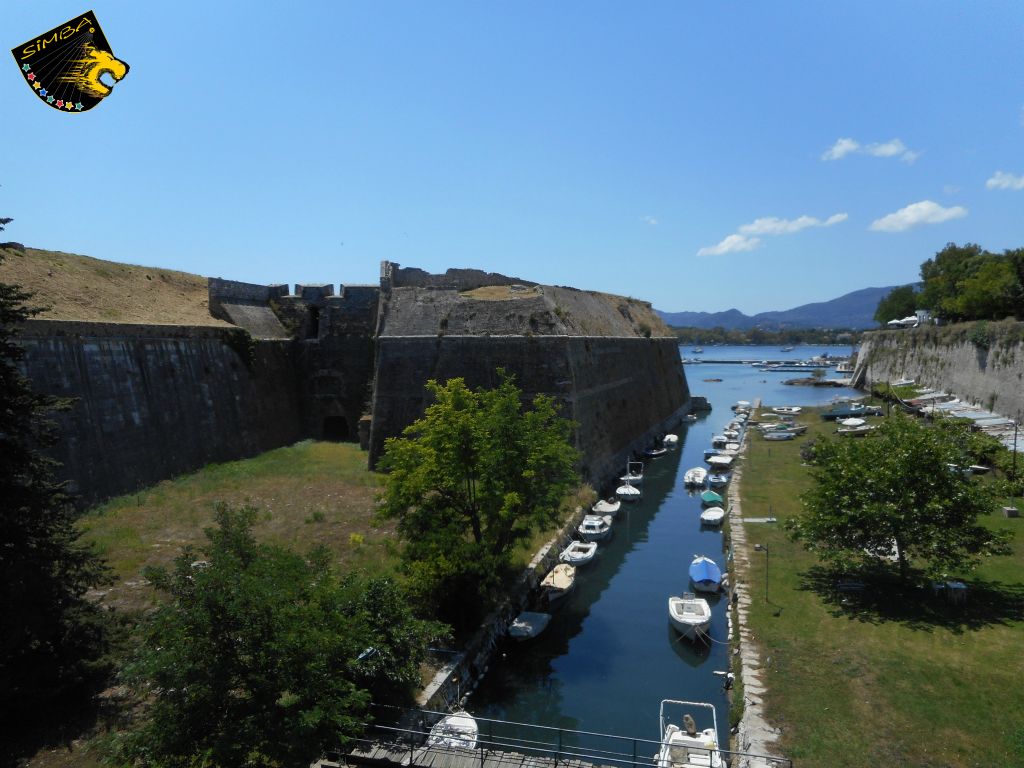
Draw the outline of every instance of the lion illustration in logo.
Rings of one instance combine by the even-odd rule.
[[[99,79],[105,74],[109,74],[115,81],[120,81],[127,73],[129,68],[126,63],[114,57],[111,53],[98,49],[91,45],[87,44],[82,49],[84,56],[73,61],[70,66],[60,80],[72,84],[83,92],[99,98],[103,98],[111,93],[112,89]]]

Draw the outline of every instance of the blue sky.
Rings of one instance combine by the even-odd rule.
[[[1024,246],[1024,10],[1022,2],[601,2],[294,2],[289,4],[97,1],[93,7],[116,55],[132,68],[110,97],[89,113],[62,115],[33,99],[11,56],[0,78],[0,214],[16,218],[5,234],[32,246],[261,283],[375,283],[382,258],[430,270],[472,266],[548,283],[633,295],[667,311],[739,309],[750,314],[833,298],[854,289],[914,281],[921,263],[949,242],[976,242],[993,251]],[[8,49],[88,9],[66,2],[7,0],[2,27]]]

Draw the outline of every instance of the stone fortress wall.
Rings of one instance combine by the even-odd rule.
[[[362,436],[374,465],[387,440],[424,412],[426,380],[463,376],[472,387],[494,384],[498,366],[511,372],[527,397],[542,392],[554,395],[576,425],[584,476],[596,485],[616,473],[632,451],[649,445],[657,434],[674,427],[691,402],[675,341],[647,303],[610,295],[549,286],[477,270],[459,269],[438,276],[384,261],[379,285],[342,285],[336,296],[333,285],[262,286],[214,278],[209,279],[209,311],[237,328],[29,321],[20,338],[26,352],[24,369],[38,391],[77,399],[71,410],[55,416],[63,438],[53,455],[64,464],[63,475],[87,504],[217,462],[245,457],[306,438],[354,439],[369,420]]]
[[[1019,421],[1024,417],[1024,322],[1005,321],[980,324],[966,323],[953,326],[929,326],[900,330],[874,331],[865,335],[860,348],[853,378],[854,386],[867,389],[872,383],[913,379],[919,384],[955,395],[963,400]]]
[[[61,439],[50,452],[62,465],[60,475],[85,504],[144,487],[211,463],[246,457],[297,441],[304,436],[298,378],[289,348],[279,342],[253,340],[234,329],[37,320],[26,323],[19,338],[26,352],[23,369],[38,392],[75,399],[70,409],[53,415]]]

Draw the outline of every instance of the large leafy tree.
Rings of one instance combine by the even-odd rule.
[[[791,535],[825,560],[841,566],[885,562],[895,551],[901,576],[909,577],[912,565],[921,568],[932,577],[965,573],[976,567],[983,557],[1009,553],[1007,537],[980,525],[977,518],[996,509],[995,486],[973,481],[948,465],[961,466],[972,459],[964,451],[966,426],[952,426],[942,429],[931,428],[901,414],[894,414],[869,436],[861,439],[828,439],[816,443],[811,473],[815,483],[803,497],[804,513],[788,522]]]
[[[424,597],[431,599],[442,617],[456,623],[471,623],[486,606],[489,595],[499,584],[513,547],[542,527],[554,523],[565,495],[578,482],[574,467],[578,454],[571,444],[572,424],[558,415],[553,398],[541,394],[535,397],[530,408],[524,410],[520,391],[509,376],[500,371],[501,383],[494,389],[472,391],[460,377],[441,385],[432,380],[426,384],[434,399],[422,418],[405,429],[403,438],[388,439],[381,466],[389,472],[382,498],[382,513],[398,520],[398,529],[405,543],[403,557],[412,582]]]
[[[893,319],[900,319],[914,314],[917,309],[918,293],[914,285],[907,285],[894,288],[880,300],[873,317],[875,321],[882,325]]]
[[[18,326],[41,310],[27,305],[32,296],[15,285],[0,283],[0,692],[0,722],[8,737],[1,739],[0,752],[13,749],[18,741],[29,741],[40,726],[53,723],[80,707],[104,671],[102,662],[107,643],[102,612],[84,596],[88,589],[106,580],[106,570],[96,555],[81,543],[75,525],[77,515],[63,485],[54,478],[55,463],[42,452],[57,439],[47,416],[67,402],[34,392],[18,368],[25,351],[15,342]]]
[[[188,549],[178,557],[172,570],[152,569],[146,572],[152,583],[169,597],[144,626],[145,642],[128,676],[151,702],[145,723],[125,739],[123,756],[146,764],[166,766],[219,765],[306,765],[326,748],[338,747],[358,732],[373,693],[407,692],[416,681],[428,642],[440,629],[437,624],[416,619],[393,583],[382,579],[365,584],[353,577],[338,579],[331,570],[327,553],[321,549],[307,559],[284,548],[256,543],[251,531],[256,510],[219,505],[203,561]]]

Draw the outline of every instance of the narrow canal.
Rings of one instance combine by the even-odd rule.
[[[657,740],[659,701],[667,698],[709,702],[717,709],[720,744],[728,744],[728,704],[722,677],[713,673],[728,669],[727,599],[710,596],[713,615],[709,644],[693,643],[681,638],[668,622],[667,598],[690,590],[687,569],[695,553],[712,557],[725,571],[728,557],[721,532],[700,526],[701,498],[683,487],[683,474],[690,467],[704,466],[704,451],[732,418],[731,405],[738,400],[760,398],[767,405],[813,405],[860,393],[840,388],[788,386],[781,382],[799,374],[765,372],[743,364],[698,364],[685,367],[690,393],[707,397],[714,410],[679,430],[680,447],[663,458],[646,462],[642,500],[632,505],[623,504],[609,541],[600,543],[598,559],[578,570],[576,591],[556,606],[550,628],[532,642],[503,644],[467,706],[474,715],[515,722]],[[833,356],[849,354],[849,347],[797,347],[793,353],[782,354],[777,347],[714,347],[705,355],[719,360],[805,358],[827,351]]]

